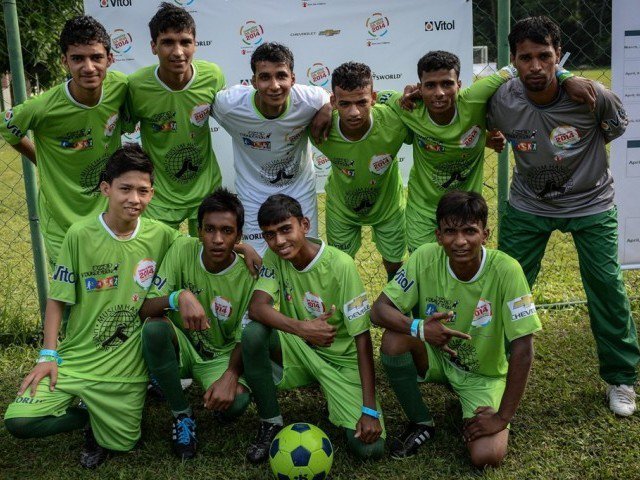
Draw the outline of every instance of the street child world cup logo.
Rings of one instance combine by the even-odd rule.
[[[371,38],[379,38],[385,36],[388,32],[389,22],[388,18],[381,13],[377,12],[367,18],[366,23],[367,30]]]
[[[132,48],[133,44],[133,40],[131,34],[124,29],[118,28],[113,31],[110,36],[112,49],[115,54],[121,55],[129,52]]]
[[[240,27],[240,34],[242,41],[246,46],[251,47],[255,47],[261,44],[264,40],[263,36],[264,30],[262,26],[253,20],[248,20],[245,24]]]
[[[320,62],[317,62],[307,69],[307,77],[310,84],[315,86],[324,87],[329,81],[331,77],[330,69]]]

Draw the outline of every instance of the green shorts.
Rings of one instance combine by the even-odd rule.
[[[127,383],[101,382],[67,376],[61,366],[54,392],[49,391],[49,377],[45,378],[38,384],[35,397],[31,398],[28,390],[9,405],[5,414],[5,419],[14,418],[29,418],[64,415],[68,407],[72,406],[78,397],[86,404],[95,438],[100,446],[117,451],[130,451],[140,438],[142,413],[147,389],[147,382]]]
[[[404,209],[399,209],[396,215],[391,216],[389,220],[371,225],[373,232],[373,240],[383,259],[390,262],[402,262],[406,247],[406,231],[404,213]],[[362,226],[367,224],[361,223],[347,219],[327,208],[325,213],[326,231],[328,244],[337,248],[354,257],[361,246],[362,232]]]
[[[279,375],[275,375],[277,389],[286,390],[318,383],[327,401],[329,414],[329,419],[334,425],[352,430],[356,429],[357,423],[362,415],[362,388],[358,367],[353,368],[331,364],[319,355],[317,351],[304,342],[300,337],[277,330],[282,354],[283,366]],[[386,438],[386,431],[384,427],[384,420],[381,415],[380,420],[383,429],[382,438]],[[378,400],[376,400],[377,410],[381,412],[381,408]],[[281,370],[276,368],[274,372]]]
[[[428,356],[428,370],[424,378],[419,378],[417,381],[449,384],[460,399],[464,419],[473,417],[475,409],[481,406],[489,406],[498,411],[506,385],[506,378],[493,378],[468,372],[460,369],[446,359],[441,351],[425,343]]]
[[[435,214],[432,214],[428,211],[424,211],[413,205],[408,204],[405,211],[407,243],[410,254],[425,243],[432,243],[437,241],[435,233],[437,226],[435,218]]]
[[[179,353],[180,378],[193,378],[203,389],[207,389],[224,374],[228,367],[231,356],[231,352],[219,355],[212,359],[204,361],[186,335],[178,328],[172,324],[177,337]],[[239,377],[239,382],[249,390],[248,386],[243,377]]]
[[[188,208],[176,209],[171,209],[155,206],[153,201],[148,204],[143,216],[157,220],[177,230],[185,219],[188,220],[188,224],[189,234],[193,236],[197,236],[197,220],[198,206]]]

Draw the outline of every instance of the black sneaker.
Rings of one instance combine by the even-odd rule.
[[[270,446],[274,438],[283,427],[282,425],[261,421],[255,440],[247,449],[246,457],[249,462],[256,464],[266,461],[269,455]]]
[[[427,441],[434,437],[435,429],[434,427],[421,424],[409,423],[400,436],[394,439],[390,447],[390,454],[392,458],[397,459],[406,458],[415,455],[420,447]]]
[[[165,402],[165,396],[163,391],[154,375],[150,375],[150,380],[147,386],[147,396],[150,398],[155,400],[159,402]]]
[[[197,446],[196,433],[196,423],[193,418],[185,414],[181,414],[173,421],[172,432],[172,438],[173,450],[176,455],[183,460],[195,458]]]
[[[97,467],[105,461],[108,455],[108,450],[100,446],[97,442],[90,427],[86,427],[84,431],[85,442],[80,453],[80,463],[83,468],[93,469]]]

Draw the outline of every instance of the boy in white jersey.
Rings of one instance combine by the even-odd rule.
[[[38,214],[50,267],[54,265],[65,234],[71,225],[89,215],[96,215],[106,208],[105,198],[95,189],[108,158],[121,144],[121,130],[120,111],[125,99],[127,88],[126,76],[119,72],[106,70],[113,62],[110,39],[104,27],[91,16],[79,16],[67,21],[60,35],[61,60],[71,79],[3,113],[3,120],[0,124],[0,134],[10,145],[37,165],[39,183]],[[35,144],[26,136],[28,130],[32,130]]]
[[[85,444],[79,462],[86,468],[95,468],[106,458],[107,450],[127,451],[132,449],[140,437],[140,426],[148,378],[141,351],[141,323],[138,317],[138,311],[152,282],[156,268],[178,233],[164,224],[140,217],[153,195],[153,165],[138,145],[129,145],[115,152],[107,163],[100,186],[101,193],[108,198],[108,210],[73,225],[65,237],[52,280],[45,316],[43,348],[37,361],[37,365],[21,384],[16,400],[9,405],[5,414],[5,425],[8,431],[19,438],[38,438],[85,427]],[[71,306],[66,336],[58,347],[58,336],[65,304]],[[75,398],[80,398],[86,407],[73,407]]]
[[[426,244],[417,249],[376,300],[372,309],[372,321],[385,328],[381,348],[381,358],[389,381],[410,423],[390,448],[393,458],[402,458],[416,454],[420,446],[434,435],[433,419],[423,401],[416,380],[449,384],[461,400],[464,422],[463,435],[473,464],[479,468],[498,465],[507,453],[508,426],[515,413],[524,392],[533,357],[533,334],[541,327],[526,279],[518,262],[502,252],[483,248],[488,235],[486,201],[476,192],[451,191],[441,198],[436,209],[438,243]],[[422,318],[407,316],[417,306]]]
[[[257,222],[257,213],[262,203],[272,194],[281,193],[290,195],[301,203],[304,213],[311,221],[310,236],[318,237],[315,176],[310,145],[306,128],[322,108],[327,120],[330,115],[329,94],[320,87],[295,84],[293,53],[285,46],[272,42],[260,45],[251,56],[252,88],[239,85],[222,91],[218,94],[212,107],[212,115],[232,137],[236,175],[235,186],[246,212],[246,222],[243,239],[263,255],[268,250]]]
[[[182,459],[192,458],[196,452],[196,425],[192,410],[181,388],[180,379],[193,376],[205,391],[204,407],[214,411],[220,419],[232,419],[242,414],[250,402],[249,393],[242,375],[243,369],[240,341],[241,323],[245,317],[254,282],[249,270],[234,252],[234,247],[240,240],[244,218],[244,210],[237,196],[220,187],[202,202],[198,211],[199,238],[185,237],[176,241],[163,260],[153,285],[140,312],[141,318],[148,318],[142,331],[143,353],[150,371],[163,391],[175,418],[173,426],[173,450]]]

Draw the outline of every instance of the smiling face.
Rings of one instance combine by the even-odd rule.
[[[124,173],[116,178],[110,183],[103,181],[100,185],[101,192],[108,198],[108,212],[110,216],[119,223],[127,224],[137,220],[146,208],[153,196],[153,189],[149,173],[133,170]]]
[[[340,118],[340,127],[344,132],[365,133],[370,125],[370,117],[371,109],[374,105],[376,96],[371,85],[351,90],[345,90],[338,86],[334,87],[333,93],[331,96],[331,101],[332,107],[336,109]]]
[[[203,245],[203,261],[208,269],[217,270],[217,267],[230,265],[234,258],[233,248],[240,240],[242,232],[238,230],[237,223],[237,219],[235,213],[227,211],[217,211],[215,212],[206,212],[202,219],[202,225],[199,229],[199,237]]]
[[[285,108],[290,91],[295,81],[295,75],[286,63],[276,63],[268,61],[258,61],[255,65],[255,72],[251,80],[253,87],[257,90],[256,99],[256,105],[263,115],[269,116],[281,114]]]
[[[107,52],[103,44],[96,42],[88,44],[73,44],[69,45],[66,52],[61,58],[63,64],[71,76],[73,82],[77,88],[87,91],[93,91],[101,88],[109,66],[113,63],[113,55]]]
[[[489,230],[480,222],[476,221],[470,221],[459,224],[452,219],[445,218],[441,222],[436,232],[437,241],[443,248],[450,261],[450,264],[454,272],[476,268],[476,272],[479,267],[482,259],[482,246],[485,244],[489,234]]]
[[[280,257],[295,264],[301,255],[306,241],[306,236],[310,228],[310,223],[308,218],[298,218],[292,216],[281,222],[273,225],[261,226],[263,237],[270,249]]]
[[[560,57],[560,48],[554,49],[550,41],[546,44],[540,44],[527,39],[516,44],[516,52],[511,57],[512,62],[518,71],[518,74],[526,89],[532,92],[541,92],[553,87],[558,84],[555,75],[555,69]]]
[[[153,54],[158,56],[159,66],[160,73],[166,76],[174,76],[185,75],[190,71],[193,58],[196,48],[196,43],[194,33],[186,30],[178,32],[173,30],[168,30],[158,34],[156,41],[151,41],[151,46]]]
[[[424,103],[432,119],[440,124],[446,124],[450,122],[455,112],[455,104],[456,96],[461,86],[461,83],[454,69],[447,70],[442,69],[433,71],[424,71],[421,73],[420,82],[418,86]]]

